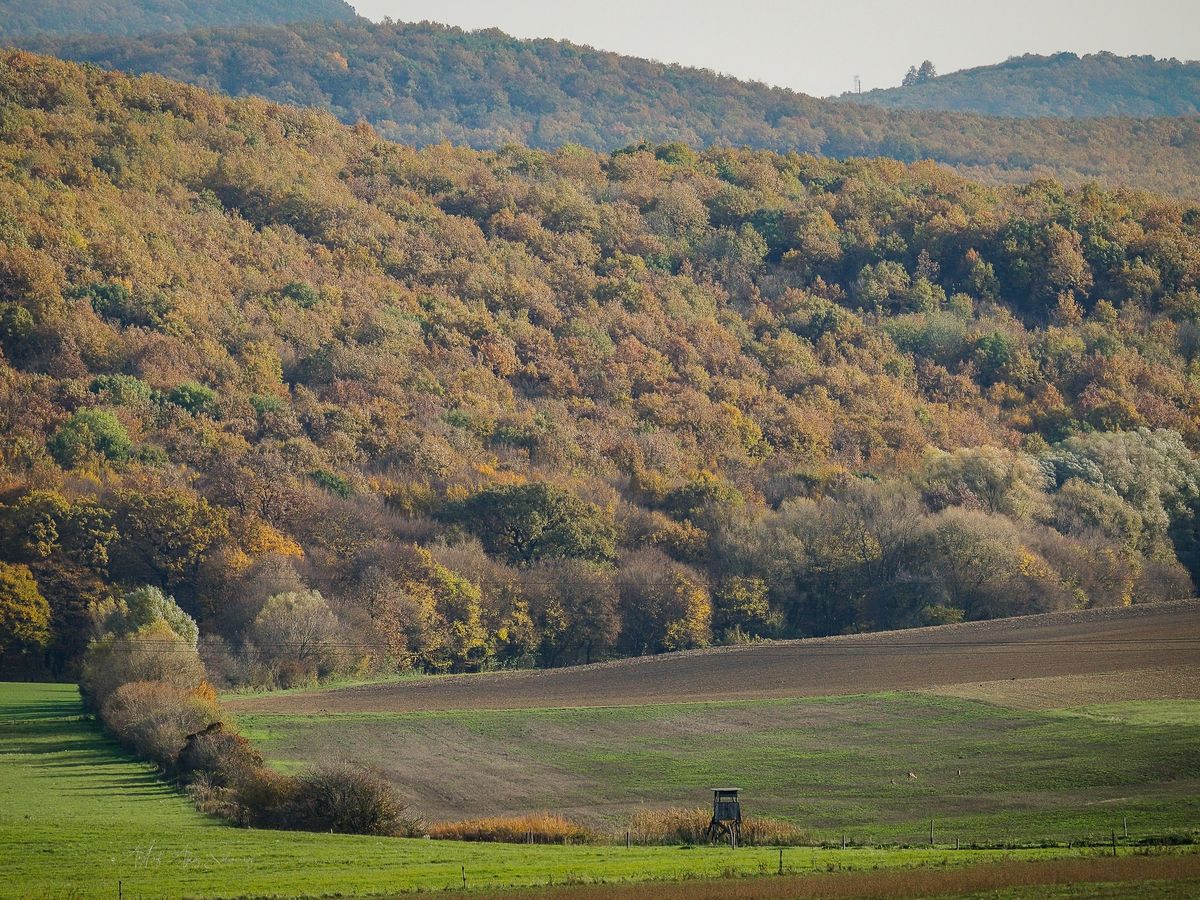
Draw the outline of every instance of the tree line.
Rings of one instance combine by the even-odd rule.
[[[642,140],[699,147],[732,145],[786,152],[818,153],[837,158],[883,155],[905,161],[932,158],[987,180],[1024,181],[1044,174],[1075,184],[1092,177],[1192,198],[1200,197],[1200,121],[1193,110],[1187,118],[1012,121],[961,111],[891,109],[822,99],[683,66],[662,64],[553,40],[520,41],[494,29],[473,32],[431,24],[359,21],[252,26],[132,37],[93,36],[20,40],[27,49],[135,73],[153,72],[235,96],[258,95],[275,101],[324,108],[348,124],[369,121],[385,139],[421,146],[447,141],[491,150],[514,144],[553,150],[569,143],[608,152]],[[958,83],[950,75],[918,85],[923,92]],[[1006,81],[1005,96],[1022,95]]]
[[[176,32],[194,28],[307,21],[351,21],[357,18],[354,8],[343,0],[207,0],[203,3],[191,3],[180,0],[50,0],[32,4],[24,0],[0,0],[0,41],[10,42],[22,36],[37,35],[72,35],[97,33],[128,36],[158,32]]]
[[[874,90],[859,94],[844,93],[841,99],[893,109],[920,109],[976,113],[989,116],[1043,117],[1132,117],[1195,116],[1200,113],[1200,62],[1142,56],[1119,56],[1108,51],[1080,56],[1068,51],[1045,56],[1031,53],[1011,58],[1002,63],[957,71],[939,77],[930,62],[911,68],[900,87]]]

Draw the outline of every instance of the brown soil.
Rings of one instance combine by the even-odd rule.
[[[1030,896],[1130,898],[1194,898],[1200,890],[1200,856],[1190,854],[1177,856],[1073,859],[1038,862],[1006,862],[997,864],[936,867],[902,870],[796,875],[659,884],[570,886],[488,893],[484,896],[512,900],[685,900],[772,900],[776,898],[825,898],[965,896],[991,896],[994,891],[1004,891],[1003,896]],[[482,896],[453,894],[448,897]]]
[[[709,649],[564,669],[421,678],[394,683],[233,699],[227,704],[235,711],[273,713],[394,712],[430,710],[600,706],[839,695],[894,690],[944,690],[968,684],[1005,702],[1035,679],[1106,675],[1158,671],[1157,681],[1185,673],[1171,696],[1198,697],[1196,672],[1200,670],[1200,600],[1061,613],[903,631]],[[1003,682],[1013,682],[1007,693],[997,686]]]
[[[1038,710],[1142,700],[1191,700],[1200,698],[1200,668],[1183,665],[1080,675],[1068,675],[968,683],[941,686],[930,691],[934,694],[983,701],[1012,708]]]

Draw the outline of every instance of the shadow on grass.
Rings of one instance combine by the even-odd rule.
[[[57,702],[34,704],[0,704],[0,724],[8,725],[17,722],[73,718],[77,718],[83,714],[82,702],[77,697]]]
[[[126,771],[120,776],[106,774],[104,769],[109,766],[124,767],[135,761],[117,742],[100,730],[97,724],[82,720],[79,702],[66,702],[62,704],[48,704],[21,708],[25,710],[55,710],[59,715],[40,718],[23,717],[14,727],[0,720],[5,727],[5,738],[0,744],[0,759],[7,756],[35,757],[24,764],[35,770],[90,770],[94,773],[87,784],[76,787],[59,786],[60,790],[82,795],[103,796],[106,791],[118,790],[126,796],[152,796],[157,797],[177,795],[178,791],[159,777],[151,768],[131,775]]]
[[[81,736],[81,729],[91,730],[88,723],[81,722],[81,716],[77,715],[68,718],[63,717],[23,720],[17,723],[0,723],[4,727],[5,739],[0,745],[0,755],[18,754],[41,755],[75,751],[116,752],[117,745],[97,730],[89,734]]]
[[[181,795],[160,783],[150,786],[138,787],[131,779],[129,784],[119,780],[89,788],[67,788],[63,792],[76,797],[100,800],[114,800],[114,791],[118,791],[120,800],[130,800],[141,798],[156,800],[179,798]]]

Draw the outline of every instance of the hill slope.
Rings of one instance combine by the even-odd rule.
[[[571,143],[608,151],[645,139],[654,142],[680,141],[696,147],[728,145],[823,154],[838,158],[881,155],[906,160],[931,158],[996,179],[1022,179],[1042,172],[1075,182],[1092,177],[1197,198],[1200,190],[1200,119],[1012,122],[959,113],[892,111],[825,100],[678,66],[669,66],[552,40],[520,41],[495,30],[472,32],[430,24],[374,24],[363,20],[331,26],[317,24],[154,36],[133,40],[94,38],[25,42],[40,52],[134,72],[155,72],[234,95],[257,94],[277,101],[324,107],[346,122],[369,121],[388,139],[420,145],[446,140],[489,149],[515,143],[550,149]]]
[[[767,636],[797,637],[1191,596],[1199,569],[1200,385],[1192,374],[1200,345],[1200,209],[1150,195],[1057,185],[990,188],[935,166],[663,145],[604,155],[585,150],[406,148],[317,112],[224,98],[153,76],[134,78],[14,51],[0,56],[0,575],[31,623],[18,637],[67,664],[91,632],[86,604],[148,583],[173,594],[200,623],[215,678],[278,684],[362,669],[447,671],[518,664],[562,665]],[[288,610],[300,605],[313,632],[297,633]]]
[[[184,0],[39,0],[0,0],[0,42],[8,42],[20,36],[38,34],[90,34],[133,35],[154,32],[176,32],[198,27],[314,21],[353,20],[357,16],[352,6],[342,0],[206,0],[199,2]]]
[[[958,71],[912,85],[841,96],[843,100],[894,109],[961,111],[996,116],[1036,117],[1167,116],[1194,116],[1200,113],[1200,62],[1156,59],[1148,56],[1120,57],[1108,52],[1081,56],[1071,53],[1060,53],[1049,56],[1027,55],[1012,58],[999,64]]]

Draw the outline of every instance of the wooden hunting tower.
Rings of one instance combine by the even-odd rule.
[[[742,822],[738,788],[719,788],[714,790],[713,813],[708,829],[708,839],[712,841],[728,839],[732,847],[736,847],[739,841]]]

